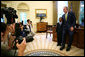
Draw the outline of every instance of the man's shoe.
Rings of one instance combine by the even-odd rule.
[[[62,50],[66,47],[64,46],[63,46],[59,49]]]
[[[66,51],[70,51],[71,47],[67,47]]]

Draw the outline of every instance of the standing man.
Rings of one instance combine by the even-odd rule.
[[[63,10],[65,14],[62,16],[63,20],[63,26],[62,39],[62,45],[60,49],[61,50],[63,50],[65,47],[66,37],[65,36],[68,31],[69,34],[69,39],[68,46],[66,50],[67,51],[69,51],[71,47],[73,39],[74,28],[76,23],[76,18],[74,14],[72,13],[74,12],[68,12],[68,7],[65,6]]]

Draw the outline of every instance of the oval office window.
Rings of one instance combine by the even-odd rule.
[[[80,1],[80,13],[79,24],[82,26],[84,26],[84,1]]]
[[[59,22],[59,17],[62,17],[63,13],[64,14],[63,10],[64,6],[68,6],[68,1],[58,1],[58,17],[57,22]]]
[[[20,22],[24,21],[23,22],[23,24],[26,25],[27,23],[27,14],[24,12],[20,12]]]

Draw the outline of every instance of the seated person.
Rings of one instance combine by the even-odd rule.
[[[34,36],[34,33],[31,31],[33,26],[32,23],[33,22],[28,19],[27,22],[27,26],[26,26],[28,31],[31,32],[27,35],[30,36]]]
[[[27,22],[27,26],[26,24],[27,30],[31,32],[30,21],[28,18]]]
[[[9,28],[8,28],[6,24],[1,22],[1,43],[3,43],[3,42],[5,39],[6,36],[7,38]],[[23,56],[24,51],[26,47],[26,41],[24,37],[23,40],[21,44],[19,44],[17,43],[16,45],[18,49],[18,56]],[[13,56],[14,55],[12,51],[7,49],[7,46],[3,44],[2,44],[1,45],[1,56]],[[17,40],[17,42],[18,42],[18,41]],[[4,48],[3,49],[3,47],[4,47]]]
[[[33,27],[32,22],[33,21],[30,21],[31,27]]]
[[[30,21],[31,31],[32,36],[34,36],[35,35],[33,27],[32,21]]]
[[[58,42],[57,46],[60,46],[61,45],[62,37],[62,17],[59,18],[59,23],[57,23],[56,31],[57,33],[57,44]]]

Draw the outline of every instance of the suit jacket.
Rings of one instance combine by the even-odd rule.
[[[69,28],[73,26],[74,28],[76,23],[76,18],[73,12],[68,12],[67,18],[67,22],[65,19],[65,13],[62,17],[63,21],[63,26],[69,27]]]
[[[62,27],[62,23],[61,26],[58,22],[57,24],[56,31],[58,34],[61,33],[62,33],[63,25]]]

